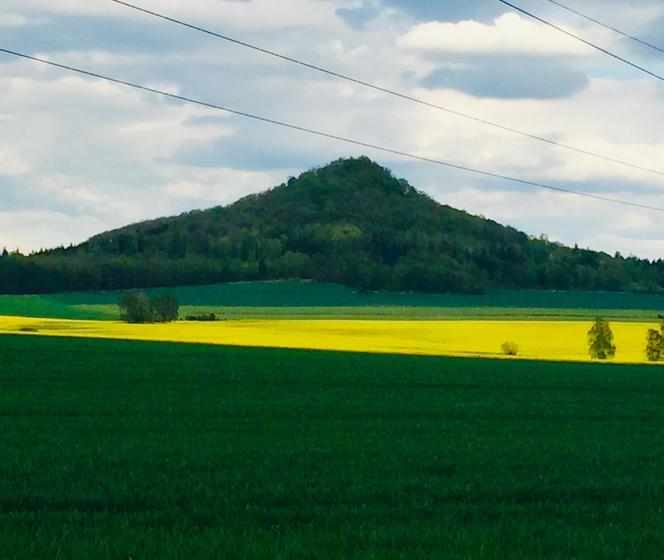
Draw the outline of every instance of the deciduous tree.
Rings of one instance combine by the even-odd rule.
[[[588,341],[589,353],[592,359],[606,360],[615,356],[616,351],[616,347],[614,343],[614,337],[609,322],[602,318],[597,317],[588,333]]]

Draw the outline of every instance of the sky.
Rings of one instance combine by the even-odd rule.
[[[0,245],[26,252],[83,241],[91,235],[145,219],[228,204],[245,195],[266,190],[306,170],[341,157],[367,155],[440,202],[567,244],[647,258],[664,258],[663,214],[511,183],[319,138],[0,54]],[[664,172],[664,83],[519,14],[494,0],[136,0],[136,4],[172,17],[461,112]],[[200,100],[393,149],[563,188],[649,205],[664,207],[664,177],[537,142],[327,76],[129,9],[107,0],[3,0],[0,12],[0,46]],[[659,0],[567,0],[575,9],[664,47],[664,4]],[[542,0],[514,0],[520,6],[660,74],[664,74],[664,56]]]

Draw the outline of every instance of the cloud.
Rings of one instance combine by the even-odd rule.
[[[664,239],[658,238],[643,239],[637,237],[622,235],[618,235],[607,233],[600,233],[585,238],[581,241],[586,246],[593,248],[602,247],[610,254],[619,252],[624,256],[634,255],[653,260],[661,259],[664,252]]]
[[[21,15],[9,13],[0,14],[0,28],[5,27],[22,27],[27,25],[31,22],[26,16]]]
[[[184,18],[211,26],[249,30],[281,29],[324,24],[333,20],[336,7],[332,3],[307,0],[200,0],[183,3],[179,0],[142,0],[135,3],[142,7],[175,17]],[[85,16],[104,17],[108,23],[117,20],[131,20],[135,22],[143,22],[148,21],[155,25],[155,21],[136,11],[109,1],[101,2],[82,2],[78,0],[32,0],[27,7],[23,0],[5,0],[8,4],[6,8],[17,12],[26,11],[37,13],[80,17]]]
[[[189,204],[201,208],[231,203],[248,194],[260,192],[269,188],[282,181],[284,178],[272,173],[245,171],[222,167],[214,168],[203,168],[184,166],[175,166],[169,169],[169,176],[176,180],[161,187],[162,192],[171,198],[184,200]]]
[[[475,21],[462,21],[457,23],[432,21],[416,25],[398,39],[397,44],[404,48],[442,53],[459,53],[470,54],[489,53],[494,56],[498,53],[511,54],[521,54],[545,56],[583,56],[594,53],[591,48],[569,38],[552,29],[516,14],[508,13],[499,17],[491,24],[485,24]]]
[[[371,21],[379,17],[382,11],[380,5],[376,2],[366,1],[368,2],[363,2],[358,6],[347,8],[341,8],[337,9],[336,14],[346,22],[347,24],[356,29],[362,29]]]
[[[12,250],[19,248],[24,252],[64,245],[69,245],[72,241],[83,240],[102,231],[105,226],[105,222],[94,217],[83,215],[74,220],[68,214],[46,209],[28,210],[0,211],[0,222],[3,226],[0,236],[0,247],[6,247]]]
[[[456,89],[477,97],[489,97],[507,99],[553,99],[570,96],[584,88],[589,82],[587,76],[566,62],[547,58],[543,60],[525,56],[484,58],[483,60],[462,65],[453,65],[436,69],[422,80],[422,84],[429,89]]]
[[[470,2],[466,0],[447,0],[443,2],[439,0],[384,0],[383,3],[387,6],[398,9],[419,21],[455,21],[471,19],[478,21],[491,21],[501,13],[505,11],[503,6],[494,0],[474,0]]]
[[[28,164],[14,151],[10,149],[4,149],[0,146],[0,176],[17,176],[26,174],[28,172],[29,168]]]

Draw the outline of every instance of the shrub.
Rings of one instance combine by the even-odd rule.
[[[188,321],[199,321],[206,322],[219,321],[215,313],[211,313],[207,314],[203,314],[195,315],[188,315],[184,318]]]
[[[595,319],[591,328],[588,332],[588,342],[589,354],[592,359],[606,360],[615,356],[616,351],[616,347],[614,343],[614,337],[609,322],[599,317]]]
[[[650,361],[661,361],[664,354],[664,338],[660,332],[654,329],[649,329],[647,334],[645,351],[647,359]],[[664,324],[662,328],[664,329]]]
[[[519,348],[516,343],[509,341],[505,341],[501,346],[502,353],[508,356],[517,356]]]

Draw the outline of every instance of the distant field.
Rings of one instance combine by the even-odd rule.
[[[33,560],[42,558],[227,559],[388,559],[575,560],[618,559],[661,560],[664,486],[664,378],[659,368],[349,354],[95,340],[2,336],[0,342],[0,558]]]
[[[574,309],[560,309],[501,307],[422,307],[408,306],[396,307],[392,306],[350,307],[242,307],[182,306],[180,316],[214,313],[220,318],[258,320],[262,319],[365,320],[483,320],[487,319],[502,320],[550,320],[587,321],[599,316],[615,321],[638,322],[655,321],[658,313],[654,310]],[[108,307],[108,319],[114,310]]]
[[[462,320],[435,321],[431,320],[352,320],[322,319],[294,320],[290,319],[234,320],[211,322],[195,322],[181,321],[165,324],[134,325],[116,321],[100,321],[11,317],[0,317],[0,334],[15,334],[180,342],[225,345],[424,355],[502,357],[501,344],[509,340],[519,346],[519,357],[559,361],[590,361],[587,350],[587,333],[591,323],[578,321]],[[615,361],[626,363],[645,363],[645,342],[648,329],[658,327],[657,323],[616,322],[612,324],[617,350]]]
[[[640,321],[656,319],[658,312],[664,311],[664,295],[593,292],[496,291],[482,295],[430,294],[358,293],[342,286],[293,281],[289,282],[242,283],[170,288],[182,306],[182,315],[206,312],[214,312],[225,318],[292,318],[387,319],[508,318],[525,319],[547,317],[576,320],[601,315],[614,320]],[[84,319],[118,319],[117,303],[120,292],[95,292],[32,296],[0,296],[0,315],[8,315]]]

